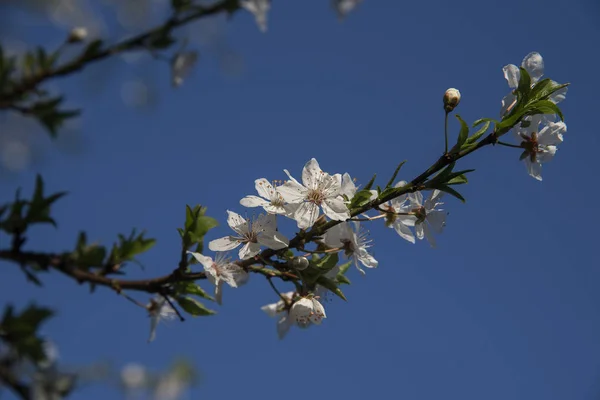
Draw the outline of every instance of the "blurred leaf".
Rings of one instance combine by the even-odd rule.
[[[103,43],[103,41],[99,39],[98,39],[89,43],[81,54],[80,59],[86,59],[96,55],[98,53],[99,53]]]
[[[56,227],[56,223],[50,216],[50,206],[56,201],[68,193],[64,192],[61,192],[53,194],[48,197],[44,197],[44,183],[42,177],[38,174],[36,177],[36,183],[33,197],[30,203],[29,202],[28,212],[25,218],[27,224],[44,223],[49,223]]]
[[[339,260],[339,257],[337,252],[333,253],[329,253],[324,256],[316,262],[314,264],[318,269],[321,274],[325,274],[332,270],[337,264]]]
[[[113,264],[119,264],[123,262],[130,261],[136,262],[135,257],[136,256],[147,251],[155,245],[156,240],[151,238],[144,238],[145,231],[143,231],[137,236],[134,228],[128,238],[121,234],[118,235],[118,243],[114,243],[111,252],[108,263]]]
[[[177,296],[176,299],[177,303],[188,313],[194,316],[206,316],[216,314],[216,311],[208,309],[201,303],[193,298],[185,296]]]
[[[25,309],[21,314],[15,314],[12,305],[6,306],[2,320],[0,323],[0,339],[8,345],[16,350],[19,355],[35,362],[44,361],[46,357],[43,345],[43,340],[36,335],[40,325],[55,313],[49,309],[42,307],[38,307],[32,304]]]
[[[177,282],[174,286],[175,293],[179,295],[182,294],[186,294],[198,296],[212,301],[216,300],[206,292],[197,284],[193,282]]]
[[[368,182],[365,186],[363,190],[370,190],[372,187],[376,178],[376,174],[373,175],[373,176]]]

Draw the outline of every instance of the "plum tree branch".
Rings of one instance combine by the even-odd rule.
[[[18,101],[27,93],[34,90],[42,83],[48,80],[76,72],[93,63],[107,58],[116,54],[146,46],[147,41],[158,34],[167,35],[176,28],[198,19],[225,12],[231,12],[239,8],[238,0],[222,0],[211,5],[205,6],[195,5],[186,16],[181,17],[175,16],[169,19],[165,23],[138,35],[92,53],[84,51],[77,57],[51,70],[43,70],[34,75],[29,76],[18,83],[9,91],[0,94],[0,109],[16,109],[14,103]]]

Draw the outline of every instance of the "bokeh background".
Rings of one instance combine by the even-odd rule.
[[[481,117],[496,117],[508,88],[501,69],[508,63],[519,64],[526,54],[536,50],[544,56],[547,77],[572,84],[562,108],[569,129],[555,159],[544,167],[542,184],[529,177],[516,149],[485,148],[460,162],[461,167],[478,169],[462,189],[466,205],[447,196],[448,225],[434,250],[425,242],[407,243],[379,221],[369,226],[379,267],[363,277],[351,270],[352,287],[344,287],[348,302],[332,297],[325,305],[328,317],[322,326],[292,330],[284,340],[278,341],[274,322],[259,307],[277,300],[264,278],[255,276],[239,290],[226,288],[219,315],[160,325],[155,343],[146,343],[150,321],[143,310],[105,289],[89,290],[56,273],[41,275],[45,288],[33,287],[15,265],[0,263],[0,305],[10,302],[22,307],[32,300],[59,310],[42,331],[57,343],[62,363],[80,366],[104,360],[118,369],[132,361],[160,370],[176,357],[187,357],[201,372],[203,382],[186,393],[187,399],[254,397],[295,400],[313,396],[351,400],[364,398],[529,400],[600,399],[600,266],[596,257],[599,220],[597,210],[597,124],[600,5],[594,1],[466,1],[390,2],[366,0],[341,22],[326,1],[285,2],[274,0],[267,34],[260,33],[248,12],[202,20],[178,32],[201,54],[198,65],[180,88],[171,87],[169,65],[142,52],[95,64],[81,73],[49,83],[48,89],[66,94],[69,106],[84,108],[83,116],[64,128],[55,142],[34,122],[4,111],[0,116],[0,203],[11,201],[17,186],[31,194],[35,173],[42,173],[49,191],[68,190],[70,194],[53,208],[59,228],[43,227],[32,231],[26,249],[53,251],[72,249],[80,229],[91,239],[108,245],[135,226],[159,240],[153,251],[140,258],[145,268],[128,265],[129,277],[150,277],[166,274],[176,266],[185,204],[203,204],[222,224],[211,232],[209,240],[228,234],[226,210],[253,213],[239,205],[239,199],[254,192],[255,178],[285,179],[284,167],[298,178],[305,162],[315,156],[327,173],[348,172],[363,184],[376,172],[383,185],[399,161],[408,160],[399,177],[409,180],[427,168],[443,150],[442,94],[449,87],[459,88],[463,97],[457,112],[470,122]],[[90,33],[115,40],[157,24],[166,4],[138,0],[119,7],[117,2],[54,2],[51,8],[5,1],[0,8],[1,45],[16,53],[38,44],[56,48],[73,26],[88,26]],[[71,398],[93,400],[119,396],[114,384],[82,386]],[[282,231],[292,238],[294,226],[282,224]],[[0,245],[8,246],[8,238],[0,235]],[[453,138],[459,125],[451,120]],[[149,296],[132,293],[144,303]]]

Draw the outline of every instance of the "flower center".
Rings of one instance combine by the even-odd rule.
[[[325,196],[321,190],[319,189],[312,189],[310,190],[309,190],[307,195],[306,197],[307,201],[311,202],[317,205],[321,205],[321,204],[325,198]]]
[[[525,139],[522,143],[521,146],[526,149],[526,150],[529,155],[531,162],[536,162],[536,156],[540,151],[538,140],[538,132],[532,132],[531,137],[527,136],[522,137]]]
[[[420,206],[420,207],[413,209],[412,212],[416,216],[417,220],[416,222],[419,223],[423,223],[421,222],[425,221],[427,215],[426,210],[424,206]]]

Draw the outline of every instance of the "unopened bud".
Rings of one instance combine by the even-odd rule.
[[[296,256],[291,261],[291,266],[295,269],[300,271],[304,270],[309,266],[309,262],[307,258],[306,257]]]
[[[82,41],[86,39],[88,35],[88,32],[86,28],[82,27],[77,27],[72,29],[68,36],[67,41],[69,43],[77,43]]]
[[[461,97],[459,90],[454,88],[449,88],[445,93],[443,98],[444,104],[444,110],[449,113],[450,112],[454,110],[458,105],[460,101]]]

